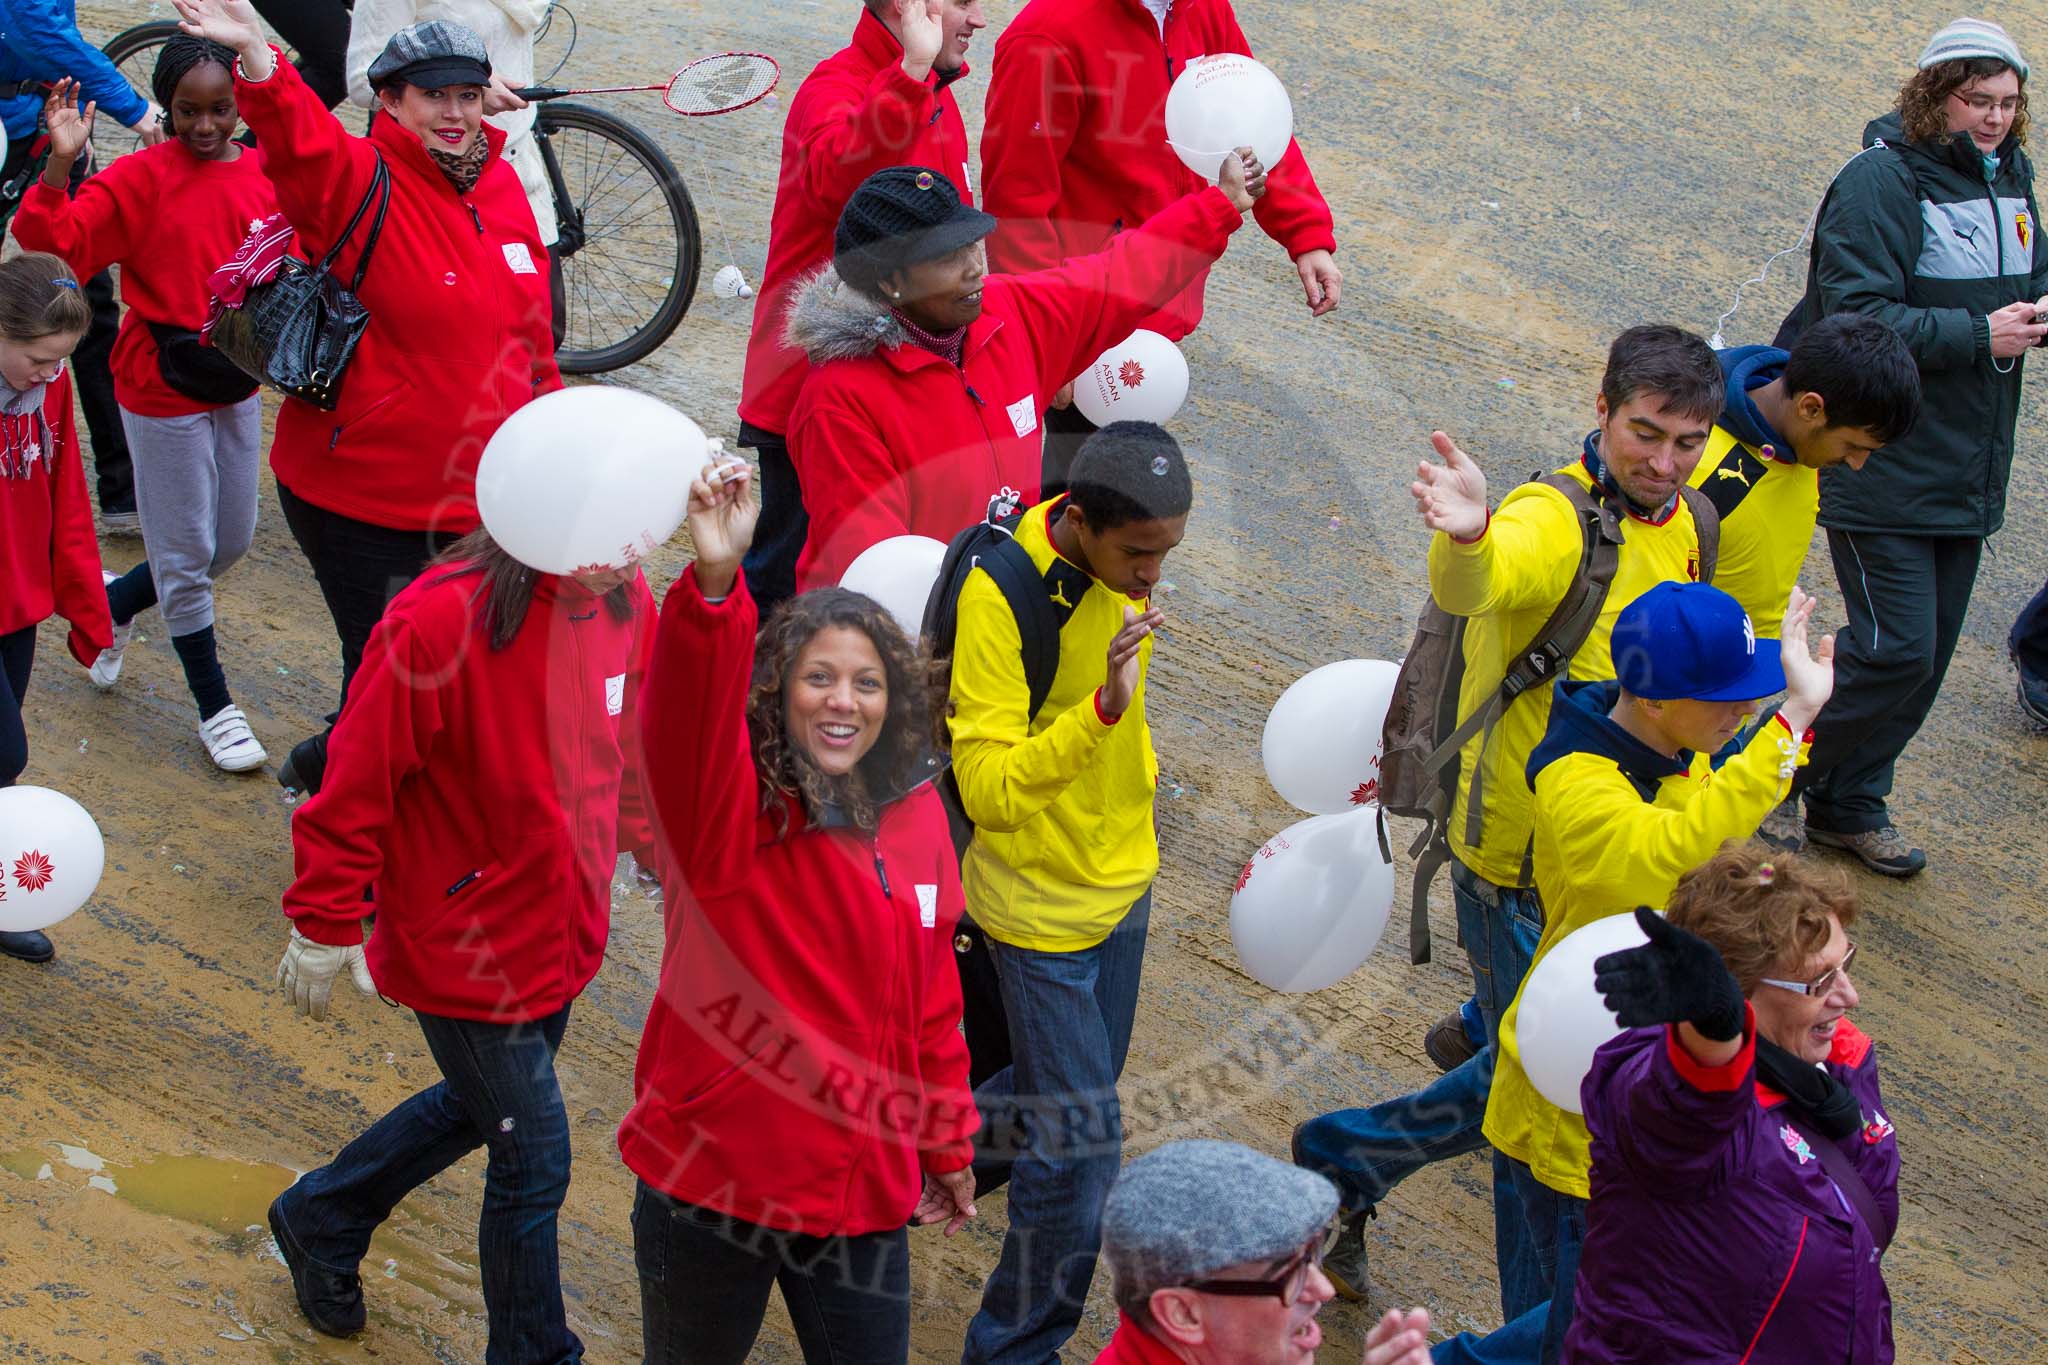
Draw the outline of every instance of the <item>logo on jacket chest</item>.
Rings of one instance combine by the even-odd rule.
[[[605,701],[608,716],[617,717],[622,715],[626,675],[622,673],[605,679]]]
[[[936,927],[938,888],[936,884],[915,884],[915,891],[919,909],[921,927],[931,929]]]
[[[527,245],[519,242],[509,242],[504,244],[502,250],[508,266],[514,274],[538,275],[538,270]]]
[[[1789,1123],[1781,1126],[1779,1135],[1781,1140],[1797,1159],[1798,1164],[1802,1166],[1815,1159],[1815,1154],[1806,1140]]]
[[[1861,1135],[1865,1145],[1875,1146],[1895,1133],[1895,1128],[1881,1111],[1873,1111],[1873,1115],[1865,1115]]]
[[[1016,435],[1021,438],[1030,435],[1037,429],[1038,421],[1035,394],[1029,394],[1007,406],[1006,410]]]

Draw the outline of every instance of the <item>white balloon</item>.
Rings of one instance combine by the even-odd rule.
[[[1521,990],[1516,1010],[1515,1040],[1523,1070],[1538,1091],[1556,1105],[1573,1113],[1582,1113],[1580,1090],[1598,1048],[1624,1030],[1594,988],[1594,963],[1602,956],[1647,943],[1647,937],[1631,912],[1607,916],[1579,928],[1555,944],[1534,966]]]
[[[685,516],[690,483],[701,471],[709,451],[705,435],[690,418],[649,395],[607,384],[566,388],[537,398],[508,417],[491,437],[478,465],[476,493],[481,520],[499,545],[514,558],[537,571],[553,574],[627,568],[669,540]]]
[[[70,916],[94,893],[104,869],[105,851],[102,836],[90,814],[71,797],[49,789],[29,785],[0,789],[0,931],[15,932],[44,929]]]
[[[1326,988],[1354,972],[1374,950],[1388,922],[1394,897],[1394,870],[1381,852],[1379,814],[1377,809],[1313,817],[1290,826],[1261,847],[1243,867],[1230,905],[1231,938],[1242,964],[1253,977],[1278,992],[1306,992]]]
[[[1187,398],[1190,377],[1186,361],[1179,348],[1161,334],[1141,328],[1106,350],[1074,380],[1074,403],[1086,417],[1098,427],[1124,419],[1164,424],[1174,418]]]
[[[947,548],[944,542],[926,536],[904,535],[883,540],[863,551],[846,569],[839,586],[871,597],[892,615],[912,641],[919,639],[925,610]]]
[[[1293,683],[1275,703],[1262,735],[1262,756],[1269,780],[1283,799],[1308,814],[1332,814],[1378,803],[1383,728],[1399,666],[1378,660],[1347,660],[1319,667]]]
[[[1186,167],[1214,184],[1224,156],[1239,146],[1250,145],[1268,172],[1277,167],[1292,141],[1292,107],[1285,88],[1271,70],[1246,55],[1228,53],[1205,56],[1189,61],[1170,89],[1165,108],[1167,141]]]

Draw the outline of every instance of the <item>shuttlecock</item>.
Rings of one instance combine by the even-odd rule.
[[[714,294],[721,298],[752,298],[755,290],[747,281],[741,269],[735,264],[728,264],[721,267],[715,272],[712,283]]]

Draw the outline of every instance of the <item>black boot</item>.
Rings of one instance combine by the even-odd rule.
[[[46,934],[39,931],[0,931],[0,953],[30,963],[47,963],[55,957],[54,946]]]
[[[277,779],[282,787],[310,797],[319,791],[324,777],[329,732],[324,732],[295,744],[278,770]]]
[[[308,1322],[322,1334],[346,1338],[362,1331],[366,1320],[360,1278],[357,1274],[340,1272],[313,1260],[291,1234],[282,1213],[283,1195],[269,1205],[268,1221],[281,1256],[290,1273],[297,1302]]]

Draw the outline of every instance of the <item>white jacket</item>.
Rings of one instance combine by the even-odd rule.
[[[366,72],[393,34],[412,23],[434,20],[456,23],[478,34],[489,53],[494,72],[514,89],[534,84],[534,35],[550,9],[550,0],[355,0],[347,62],[350,101],[366,109],[376,107]],[[508,135],[504,155],[520,176],[544,243],[553,244],[559,234],[553,198],[542,159],[532,137],[534,108],[492,116],[489,121]]]

